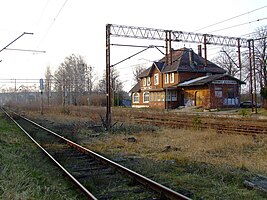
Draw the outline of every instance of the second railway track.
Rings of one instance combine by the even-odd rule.
[[[26,118],[15,113],[11,113],[13,117],[5,111],[9,117],[45,152],[64,172],[85,195],[89,199],[148,199],[189,199],[189,198],[168,188],[145,177],[110,160],[69,140],[49,130]]]
[[[149,116],[145,116],[132,117],[132,120],[136,123],[148,124],[158,126],[164,126],[174,128],[190,128],[205,129],[209,129],[216,130],[216,132],[221,133],[239,134],[250,135],[263,134],[267,134],[266,120],[247,121],[247,120],[234,119],[213,117],[205,117],[197,115],[193,115],[191,116],[187,115],[179,116],[181,115],[171,116],[167,118],[159,115]]]

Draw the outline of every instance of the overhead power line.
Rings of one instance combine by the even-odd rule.
[[[209,25],[194,31],[194,32],[202,30],[216,25],[229,21],[242,16],[246,15],[259,10],[263,9],[267,7],[267,5],[264,6],[259,8],[258,8],[248,12],[246,12],[242,14],[240,14],[236,16],[229,18],[213,24]]]
[[[259,19],[252,21],[248,22],[239,24],[224,28],[209,32],[210,33],[212,33],[220,31],[229,29],[241,26],[249,24],[256,22],[263,21],[261,20],[266,20],[267,18],[267,17]]]
[[[37,46],[38,48],[39,46],[43,41],[46,37],[50,31],[53,25],[60,14],[65,6],[68,0],[65,0],[65,1],[59,10],[57,14],[54,18],[50,25],[45,33],[43,37]]]

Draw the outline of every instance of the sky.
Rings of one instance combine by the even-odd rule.
[[[8,48],[30,50],[45,51],[45,53],[37,53],[22,51],[6,50],[0,51],[0,89],[9,85],[1,79],[43,79],[47,65],[54,72],[67,56],[72,54],[81,55],[89,65],[93,66],[96,78],[102,78],[105,68],[106,57],[105,47],[106,39],[105,32],[106,24],[114,24],[164,29],[190,32],[209,33],[216,35],[239,37],[250,37],[249,33],[254,32],[257,27],[267,25],[267,0],[226,0],[222,1],[206,0],[199,1],[195,0],[187,1],[171,0],[167,1],[151,0],[137,0],[133,1],[113,0],[101,0],[95,1],[79,0],[0,0],[0,50],[24,32],[33,33],[33,35],[26,34],[9,46]],[[129,91],[133,85],[133,68],[139,64],[149,66],[151,62],[164,57],[157,49],[152,49],[116,66],[125,90]],[[111,65],[141,50],[135,47],[123,47],[111,46]],[[165,45],[164,41],[152,41],[118,38],[111,37],[111,43],[138,45]],[[189,47],[196,51],[198,44],[187,44],[180,42],[172,45],[173,48]],[[210,47],[210,53],[208,48],[208,60],[217,53],[215,51],[221,47]],[[215,25],[209,26],[225,20],[228,21]]]

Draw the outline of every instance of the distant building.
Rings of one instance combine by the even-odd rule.
[[[206,67],[204,58],[187,48],[177,49],[172,51],[172,61],[171,65],[165,65],[165,56],[157,62],[155,62],[139,76],[140,80],[130,91],[132,102],[132,107],[145,107],[160,108],[164,109],[169,108],[176,108],[180,106],[201,106],[208,109],[213,108],[221,108],[238,107],[240,103],[240,86],[245,83],[236,78],[226,74],[226,71],[208,60]]]

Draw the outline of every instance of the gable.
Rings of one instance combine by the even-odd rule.
[[[148,68],[143,72],[139,75],[139,78],[143,78],[151,76],[152,74],[155,70],[155,69],[159,72],[161,72],[163,67],[164,63],[158,62],[153,62],[152,66]]]

